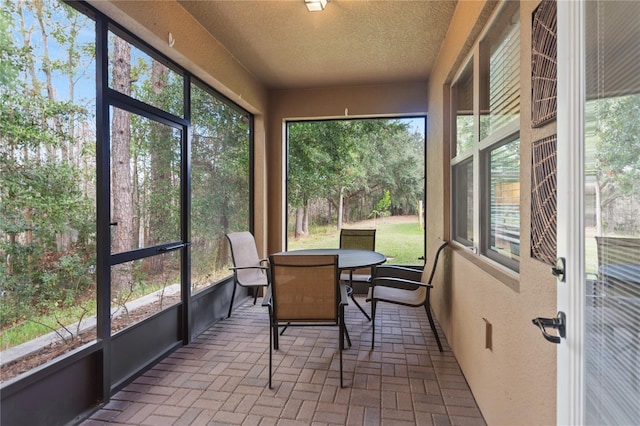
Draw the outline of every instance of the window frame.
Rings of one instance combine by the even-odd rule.
[[[488,40],[495,31],[501,31],[495,25],[505,21],[505,12],[512,12],[509,8],[514,6],[505,0],[497,8],[466,57],[458,68],[450,84],[449,96],[450,100],[449,112],[450,116],[450,225],[451,239],[457,244],[468,249],[483,259],[519,274],[519,260],[497,253],[490,249],[491,229],[490,230],[491,216],[490,156],[492,151],[504,145],[520,139],[520,123],[522,112],[521,96],[522,86],[518,90],[518,117],[507,122],[481,139],[481,120],[483,116],[490,117],[491,111],[481,111],[481,99],[488,98],[489,86],[489,53]],[[457,95],[456,86],[464,77],[471,62],[473,67],[473,99],[474,133],[472,149],[458,154],[457,127]],[[459,167],[472,162],[473,172],[473,182],[469,182],[466,187],[473,186],[473,230],[472,241],[458,234],[459,229],[467,224],[460,221],[459,211],[456,207],[457,201],[465,194],[457,194]],[[517,11],[513,11],[519,27],[517,32],[519,41],[522,35],[522,27],[520,23],[519,5]],[[521,58],[519,50],[519,57],[515,61],[520,68]],[[469,221],[468,217],[464,214],[464,220]],[[520,160],[519,169],[523,166]]]
[[[520,142],[519,132],[514,132],[490,145],[480,153],[481,158],[482,182],[481,186],[483,191],[481,199],[481,208],[480,213],[481,219],[481,227],[480,252],[488,258],[503,265],[516,272],[519,272],[519,260],[514,259],[500,254],[491,249],[491,239],[492,235],[491,226],[492,220],[491,201],[491,153],[504,146],[516,141]],[[521,221],[519,216],[518,221],[520,226]],[[520,237],[518,244],[520,246]]]

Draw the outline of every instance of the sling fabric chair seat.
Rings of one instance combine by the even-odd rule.
[[[237,287],[240,286],[252,289],[254,297],[253,303],[256,303],[259,290],[267,286],[269,282],[268,275],[269,271],[268,260],[259,258],[254,237],[249,231],[230,233],[226,235],[230,244],[232,257],[234,265],[231,269],[234,275],[234,284],[227,319],[231,316]]]
[[[376,229],[356,229],[342,228],[340,234],[340,249],[355,249],[375,251],[375,243]],[[368,320],[372,320],[369,315],[357,301],[354,296],[353,283],[358,282],[371,283],[373,271],[374,267],[362,268],[354,270],[342,271],[339,280],[349,282],[348,293],[354,303],[365,316]]]
[[[439,336],[431,313],[430,302],[430,291],[433,286],[432,282],[436,271],[439,256],[448,243],[445,241],[437,250],[430,273],[427,277],[427,268],[422,271],[420,281],[407,279],[407,276],[416,275],[420,272],[406,268],[389,266],[376,268],[376,274],[366,299],[372,303],[372,350],[375,343],[375,319],[378,302],[384,302],[413,307],[424,307],[440,352],[443,351]]]
[[[348,300],[345,287],[340,285],[338,277],[338,255],[304,255],[280,254],[270,256],[271,283],[263,300],[263,306],[268,306],[269,316],[270,333],[269,352],[269,388],[272,388],[273,362],[273,350],[279,350],[278,326],[285,325],[289,327],[302,326],[337,326],[339,330],[340,386],[343,387],[343,364],[342,353],[344,346],[345,331],[344,316],[344,307],[348,304]]]

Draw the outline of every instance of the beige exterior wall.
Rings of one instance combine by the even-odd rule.
[[[532,325],[531,319],[540,316],[555,317],[556,301],[555,279],[550,273],[550,266],[528,256],[530,244],[531,142],[555,132],[555,123],[532,131],[530,123],[531,16],[538,2],[522,2],[521,7],[521,132],[521,257],[519,274],[512,273],[455,244],[438,276],[432,295],[432,306],[486,420],[489,425],[540,425],[555,424],[556,408],[556,347],[543,339],[539,330]],[[478,33],[492,11],[494,4],[477,1],[461,1],[458,6],[437,64],[429,83],[427,178],[428,182],[427,225],[428,252],[432,253],[438,238],[450,239],[449,146],[448,85],[478,37]],[[485,349],[485,326],[487,320],[492,326],[493,349]]]

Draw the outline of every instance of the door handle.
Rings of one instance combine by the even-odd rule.
[[[548,341],[552,343],[558,344],[561,342],[561,338],[566,338],[566,316],[563,311],[559,311],[556,318],[543,318],[539,317],[532,320],[532,323],[538,327],[541,331],[544,338]],[[551,328],[559,330],[557,336],[552,335],[547,332],[547,328]]]
[[[162,247],[158,249],[158,253],[165,253],[183,248],[191,245],[191,242],[187,242],[185,243],[179,243],[174,245],[166,246]]]
[[[551,269],[552,274],[557,277],[557,279],[561,281],[561,282],[565,282],[566,266],[566,262],[565,258],[561,257],[556,260],[556,266]]]

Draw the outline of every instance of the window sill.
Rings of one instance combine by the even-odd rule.
[[[519,294],[520,276],[517,272],[513,271],[498,263],[482,255],[476,253],[469,248],[455,242],[451,245],[454,251],[506,286],[510,289]]]

